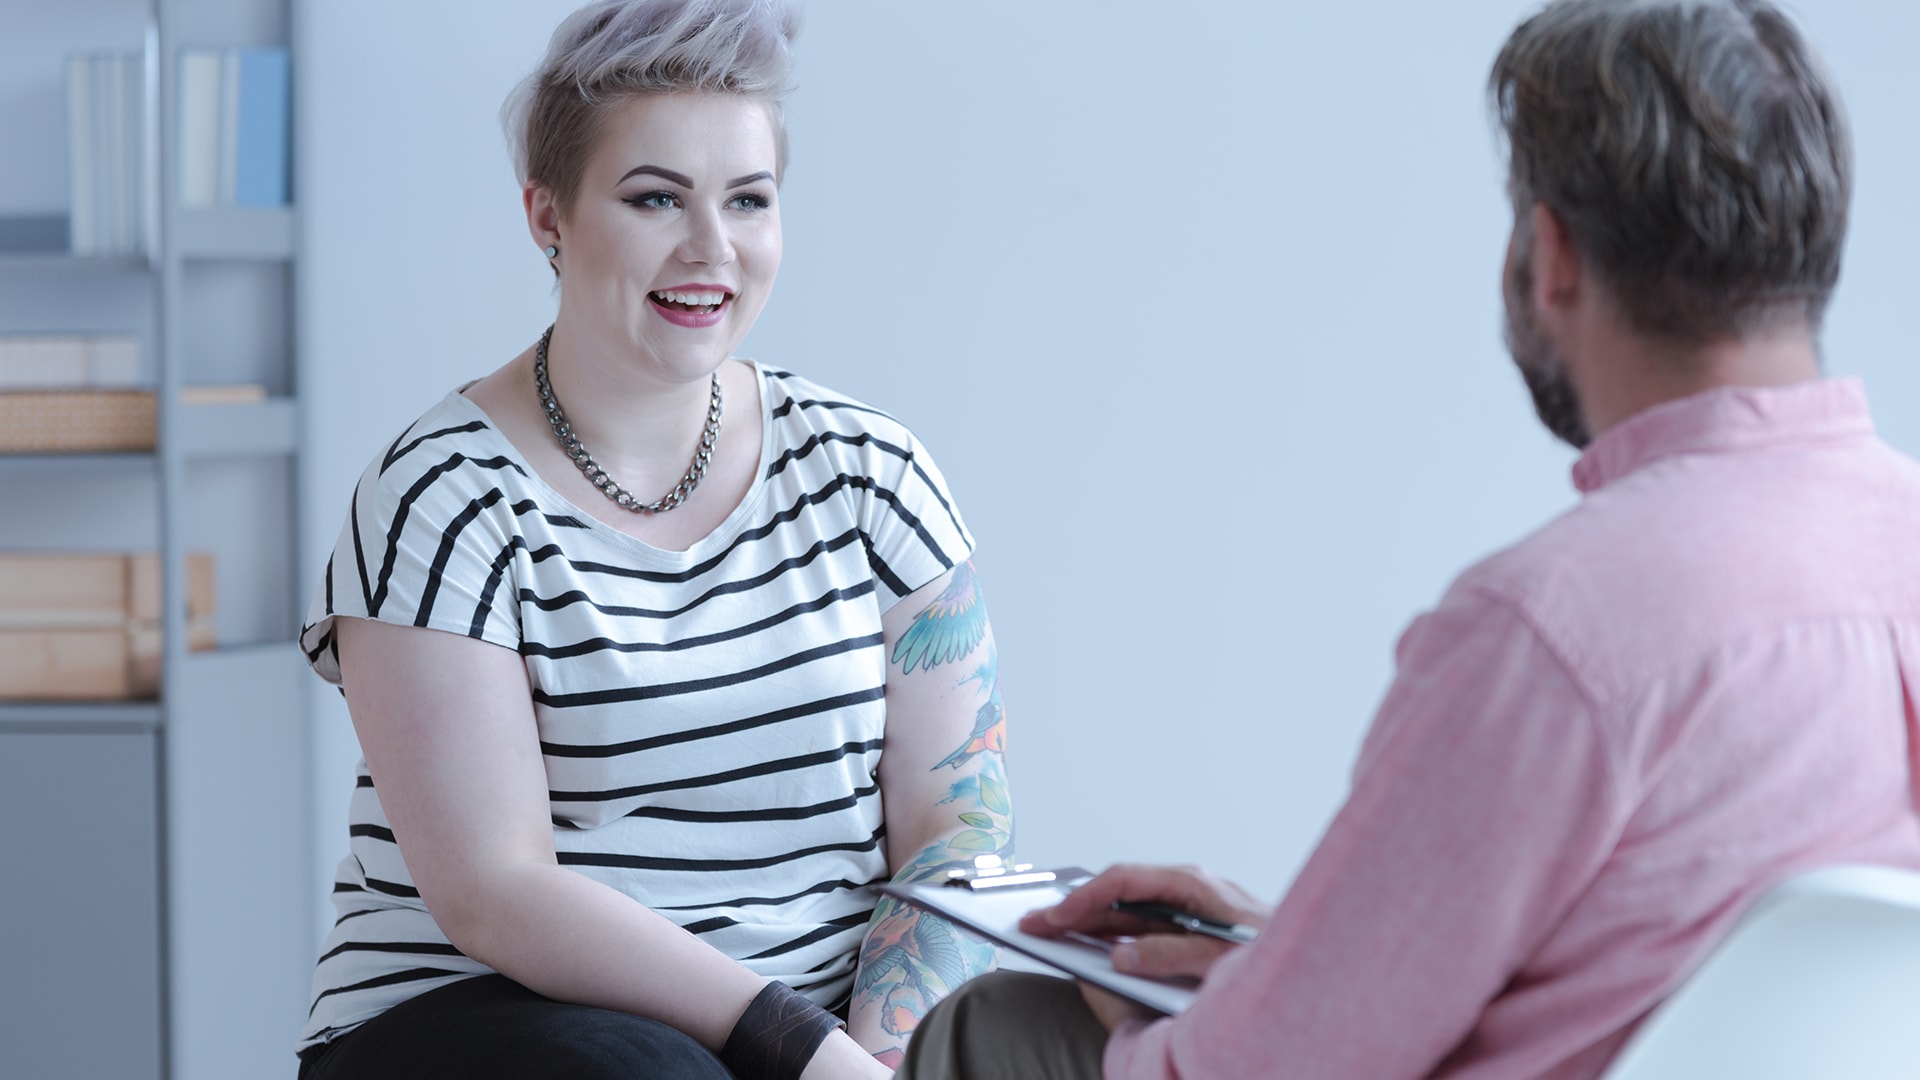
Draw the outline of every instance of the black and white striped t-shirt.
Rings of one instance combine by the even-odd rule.
[[[684,553],[657,549],[594,520],[541,481],[477,406],[455,391],[406,431],[364,474],[301,640],[316,671],[339,682],[332,616],[355,616],[455,632],[519,651],[531,682],[560,863],[624,892],[749,967],[831,1005],[847,994],[872,900],[860,887],[888,876],[877,778],[885,724],[881,612],[970,555],[972,543],[932,461],[906,428],[886,415],[784,372],[757,366],[765,425],[759,475],[736,511],[709,536]],[[339,864],[333,892],[339,919],[323,947],[301,1047],[327,1040],[408,998],[489,969],[455,951],[425,909],[409,877],[363,760],[350,810],[350,854]]]

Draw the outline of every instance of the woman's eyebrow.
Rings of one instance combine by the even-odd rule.
[[[773,172],[764,170],[756,173],[734,179],[728,182],[727,187],[729,189],[743,186],[760,181],[773,179]]]
[[[650,165],[641,165],[632,169],[620,178],[622,183],[633,176],[646,174],[658,176],[683,187],[691,189],[695,186],[693,180],[684,174],[658,166]]]

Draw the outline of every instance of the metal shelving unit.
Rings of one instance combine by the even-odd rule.
[[[158,1078],[290,1077],[310,966],[306,672],[294,642],[301,599],[291,484],[302,448],[290,294],[274,305],[222,304],[224,281],[290,293],[298,255],[298,210],[176,208],[178,51],[183,47],[290,45],[291,0],[81,0],[14,13],[0,42],[0,70],[44,72],[47,86],[60,85],[63,50],[140,47],[146,56],[146,255],[98,258],[65,253],[65,219],[0,203],[0,333],[131,332],[140,338],[158,400],[158,444],[151,453],[0,454],[0,490],[30,502],[37,524],[0,515],[0,548],[46,549],[55,535],[76,550],[158,549],[162,568],[162,692],[158,701],[0,702],[0,810],[37,825],[0,839],[0,909],[27,915],[31,928],[0,933],[0,1076]],[[222,646],[208,653],[186,651],[186,552],[216,551]],[[0,140],[61,167],[38,86],[0,80]],[[274,396],[255,404],[185,405],[180,391],[196,383],[233,381],[231,357],[205,372],[206,355],[231,341],[271,343],[258,356],[242,356]]]

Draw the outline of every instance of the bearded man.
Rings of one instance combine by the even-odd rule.
[[[1584,452],[1572,471],[1582,502],[1529,537],[1465,572],[1399,642],[1396,677],[1363,745],[1347,802],[1276,909],[1194,868],[1115,867],[1023,925],[1031,933],[1143,934],[1113,951],[1120,970],[1201,978],[1197,1001],[1179,1018],[1153,1017],[1099,991],[1039,975],[984,976],[931,1012],[910,1047],[906,1075],[1024,1077],[1591,1080],[1767,888],[1798,872],[1837,862],[1920,866],[1911,753],[1920,673],[1920,466],[1877,439],[1859,383],[1822,378],[1818,334],[1841,264],[1853,166],[1842,106],[1796,27],[1766,0],[1558,0],[1517,28],[1493,65],[1491,94],[1509,149],[1514,224],[1504,277],[1509,345],[1545,425]],[[1157,901],[1262,930],[1252,945],[1161,932],[1108,910],[1114,900]]]

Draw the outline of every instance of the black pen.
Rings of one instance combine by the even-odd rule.
[[[1172,924],[1184,930],[1237,944],[1251,943],[1258,937],[1258,930],[1250,926],[1222,921],[1167,905],[1149,902],[1115,901],[1110,906],[1113,911],[1148,920]]]

